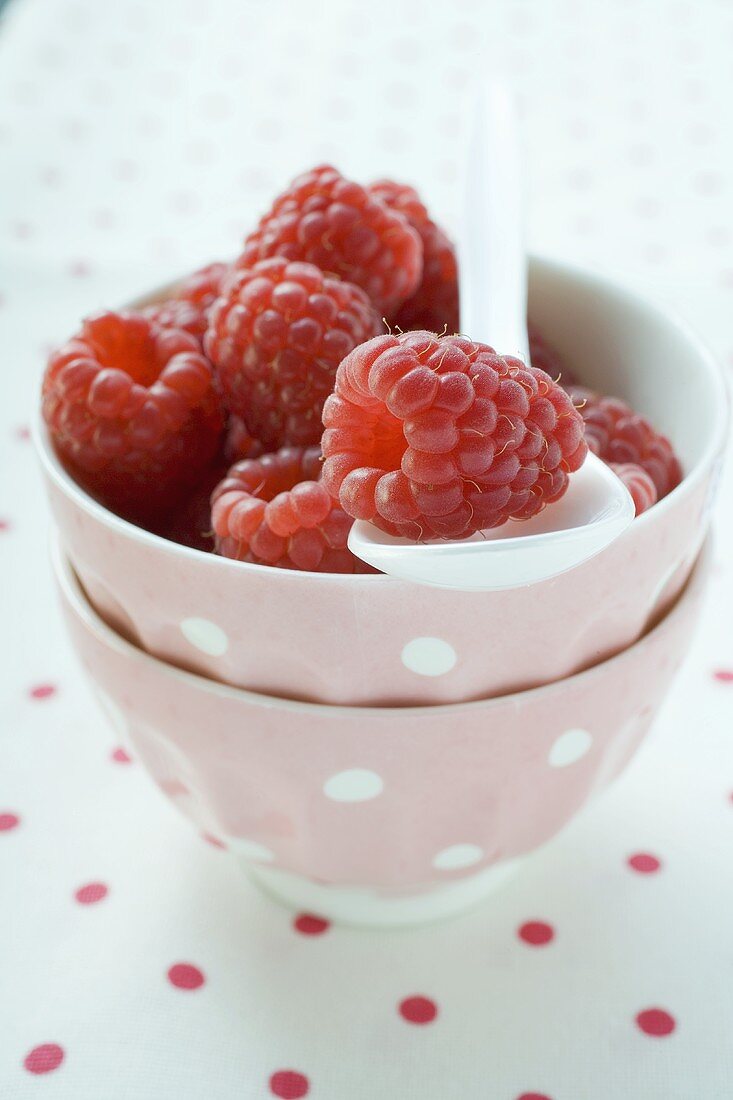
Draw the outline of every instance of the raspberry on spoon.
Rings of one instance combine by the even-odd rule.
[[[437,336],[426,331],[378,337],[356,348],[339,366],[334,393],[324,405],[323,483],[347,514],[414,541],[432,538],[462,539],[513,519],[527,519],[564,494],[570,473],[580,468],[586,454],[582,420],[567,394],[544,372],[460,335]]]
[[[57,450],[79,482],[115,512],[135,522],[150,524],[173,510],[215,460],[223,428],[223,418],[210,363],[201,353],[196,338],[183,330],[163,328],[142,314],[106,312],[85,320],[79,333],[51,355],[43,380],[42,399],[43,416]]]
[[[323,485],[319,483],[321,465],[319,448],[294,448],[285,448],[255,460],[245,460],[234,465],[212,493],[211,519],[216,539],[216,551],[223,556],[239,560],[297,570],[339,573],[373,572],[347,549],[347,540],[352,521],[330,497]]]
[[[291,260],[306,261],[361,287],[371,299],[381,316],[393,313],[417,289],[422,273],[422,249],[419,236],[401,214],[389,209],[365,188],[346,179],[333,167],[323,164],[299,176],[275,202],[256,229],[245,241],[243,253],[235,266],[249,267],[257,261],[276,256]]]

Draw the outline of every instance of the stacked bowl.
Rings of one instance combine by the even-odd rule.
[[[363,925],[412,923],[457,912],[487,892],[525,856],[552,836],[623,768],[647,731],[684,654],[709,565],[705,539],[726,430],[726,393],[717,365],[695,336],[667,314],[607,280],[554,262],[534,260],[530,272],[530,318],[585,385],[623,397],[670,438],[686,472],[680,486],[636,521],[612,546],[577,569],[530,587],[494,592],[464,592],[423,587],[382,575],[312,574],[232,561],[175,544],[131,525],[95,502],[64,471],[41,424],[36,435],[58,533],[54,558],[62,602],[73,641],[104,703],[159,786],[202,831],[228,847],[261,885],[290,904]]]

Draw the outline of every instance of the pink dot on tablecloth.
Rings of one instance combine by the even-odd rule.
[[[158,116],[150,112],[142,112],[137,118],[136,123],[136,127],[141,134],[147,137],[155,136],[161,133],[164,128],[162,121]]]
[[[658,200],[652,196],[642,196],[635,200],[634,207],[638,215],[643,218],[652,218],[657,217],[660,211],[660,205]]]
[[[330,923],[327,919],[308,913],[301,913],[296,916],[293,921],[293,928],[298,932],[304,935],[311,936],[315,936],[320,935],[325,932],[330,928]]]
[[[545,945],[553,940],[555,933],[553,928],[550,924],[540,921],[529,921],[520,926],[517,933],[520,939],[526,943],[533,946],[541,946]]]
[[[688,139],[695,144],[702,145],[708,144],[712,140],[714,133],[713,129],[708,125],[702,122],[698,122],[691,125],[687,133]]]
[[[26,1070],[36,1075],[46,1074],[55,1070],[60,1066],[64,1058],[64,1051],[58,1044],[46,1043],[33,1048],[26,1056],[23,1063]]]
[[[91,272],[91,268],[88,262],[82,259],[78,259],[71,262],[68,267],[68,273],[73,278],[86,278]]]
[[[201,103],[201,109],[204,116],[208,119],[214,121],[228,117],[233,113],[234,105],[230,96],[223,92],[212,92],[203,97]]]
[[[24,442],[30,440],[30,429],[24,425],[19,425],[15,430],[15,437],[18,441],[22,441]]]
[[[183,214],[188,214],[194,212],[197,208],[199,204],[199,198],[194,192],[180,191],[171,195],[168,201],[170,206],[176,213]]]
[[[75,891],[75,898],[80,904],[87,905],[96,903],[104,899],[108,893],[108,888],[105,884],[97,882],[91,882],[79,888]]]
[[[308,1079],[305,1075],[293,1070],[279,1070],[270,1076],[269,1085],[271,1093],[282,1100],[299,1100],[307,1095],[310,1087]]]
[[[226,850],[227,846],[221,839],[210,833],[203,833],[202,836],[203,840],[213,847],[222,850]]]
[[[663,1009],[657,1008],[649,1008],[638,1013],[636,1017],[637,1026],[647,1035],[654,1037],[666,1037],[676,1029],[676,1022],[673,1016]]]
[[[629,159],[635,164],[641,166],[650,164],[654,158],[654,146],[644,143],[640,143],[631,146],[628,151]]]
[[[168,978],[172,985],[179,989],[190,990],[194,990],[199,988],[204,984],[205,980],[204,975],[200,969],[192,964],[184,963],[177,963],[170,967],[168,971]]]
[[[529,1093],[524,1093],[517,1097],[517,1100],[551,1100],[546,1094],[542,1094],[534,1092]]]
[[[136,162],[128,159],[119,161],[113,166],[114,175],[118,179],[125,182],[129,181],[135,178],[138,173],[138,166]]]
[[[29,693],[30,697],[35,700],[40,701],[50,698],[56,693],[56,686],[49,683],[40,683],[30,688]]]
[[[124,764],[128,764],[132,763],[132,759],[125,749],[121,747],[116,747],[111,753],[111,758],[115,763]]]
[[[590,188],[593,183],[593,176],[588,170],[582,167],[578,167],[569,172],[567,178],[567,182],[570,187],[577,190],[585,190]]]
[[[196,139],[191,141],[184,147],[183,152],[186,159],[190,162],[196,164],[208,164],[215,159],[217,152],[216,146],[211,142],[206,139]]]
[[[4,518],[0,518],[0,532],[5,532],[10,531],[11,525],[10,521]]]
[[[437,1005],[430,999],[421,995],[415,995],[404,999],[399,1005],[399,1014],[408,1022],[420,1025],[428,1024],[436,1018],[438,1011]]]
[[[658,858],[648,853],[637,853],[628,858],[628,865],[635,871],[644,874],[654,873],[660,869],[661,863]]]
[[[111,210],[106,208],[102,208],[93,212],[92,217],[92,221],[95,227],[102,229],[111,228],[115,223],[115,213]]]
[[[715,247],[723,247],[729,244],[730,240],[730,232],[727,227],[719,225],[711,227],[706,234],[706,238],[709,244]]]
[[[8,812],[0,813],[0,832],[10,831],[18,826],[20,822],[19,818],[16,814]]]
[[[722,188],[722,182],[720,177],[714,172],[701,172],[696,175],[693,180],[693,187],[698,194],[705,196],[711,196],[719,193]]]
[[[729,684],[733,684],[733,669],[723,668],[715,670],[713,674],[714,679],[721,683]]]
[[[80,141],[84,139],[87,132],[87,128],[82,121],[76,118],[70,118],[65,121],[63,125],[63,130],[67,137],[72,141]]]

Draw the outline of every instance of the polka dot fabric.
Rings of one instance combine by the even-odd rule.
[[[14,1100],[145,1097],[196,1100],[202,1095],[365,1100],[415,1093],[425,1100],[484,1094],[500,1100],[661,1100],[672,1095],[727,1096],[726,1029],[733,1003],[727,972],[731,878],[733,649],[720,609],[733,599],[733,518],[720,509],[713,594],[701,632],[653,738],[623,780],[480,909],[414,933],[348,931],[315,912],[289,914],[242,881],[212,822],[201,823],[208,843],[180,823],[93,702],[65,639],[46,564],[47,521],[26,428],[48,348],[72,332],[83,313],[122,302],[219,256],[230,256],[272,198],[302,166],[333,159],[353,179],[388,176],[416,183],[440,224],[455,225],[462,94],[485,49],[497,50],[521,76],[529,168],[529,240],[534,250],[606,267],[674,302],[732,367],[731,313],[733,238],[729,227],[733,164],[729,144],[733,15],[726,4],[657,0],[529,5],[510,0],[396,7],[385,0],[318,7],[222,0],[100,5],[87,0],[24,0],[7,6],[0,31],[0,148],[6,183],[0,226],[0,336],[9,363],[0,410],[0,467],[14,473],[0,484],[0,567],[15,581],[3,587],[3,659],[0,665],[0,925],[5,1013],[0,1045],[0,1080]],[[324,781],[334,813],[377,813],[390,796],[367,761],[348,761]],[[396,655],[419,686],[449,674],[458,656],[445,640],[419,636]],[[546,783],[558,782],[593,754],[592,731],[570,724],[548,751]],[[446,881],[494,856],[462,836],[427,846]],[[192,653],[225,654],[230,640],[193,610],[177,627]],[[273,853],[251,842],[246,855],[267,864]],[[424,792],[439,822],[440,789]],[[728,471],[719,499],[731,498]],[[287,818],[270,824],[287,836]]]

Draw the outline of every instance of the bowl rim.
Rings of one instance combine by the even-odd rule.
[[[565,689],[565,685],[599,677],[613,664],[634,658],[666,631],[703,592],[712,564],[712,536],[708,534],[695,562],[686,584],[671,609],[646,633],[631,645],[603,661],[567,677],[528,689],[493,697],[456,703],[428,704],[417,706],[353,706],[302,701],[260,693],[218,681],[169,663],[126,640],[104,621],[91,605],[57,533],[52,534],[51,557],[53,572],[62,600],[90,634],[105,647],[136,663],[157,665],[160,672],[174,681],[182,681],[197,690],[262,708],[344,717],[356,714],[376,718],[447,716],[475,709],[488,710],[495,707],[519,706],[521,701],[531,697],[550,696]]]
[[[728,395],[719,361],[696,331],[673,309],[594,269],[539,255],[531,255],[530,261],[532,268],[559,276],[570,276],[575,282],[590,284],[606,295],[614,295],[629,307],[639,307],[677,331],[678,336],[694,347],[708,384],[713,393],[714,422],[702,454],[676,487],[664,498],[633,521],[633,528],[647,525],[671,507],[682,494],[692,492],[721,452],[726,438],[728,418]],[[265,569],[270,575],[275,568],[284,583],[352,584],[356,583],[404,585],[409,582],[384,574],[363,574],[327,573],[280,569],[276,567],[238,561],[183,545],[153,533],[120,517],[96,500],[79,485],[63,466],[54,449],[37,401],[30,429],[34,446],[46,474],[62,493],[91,518],[130,540],[201,563],[208,561],[211,569],[233,569],[260,576]],[[133,300],[126,308],[138,308],[168,292],[177,284],[173,281]]]

